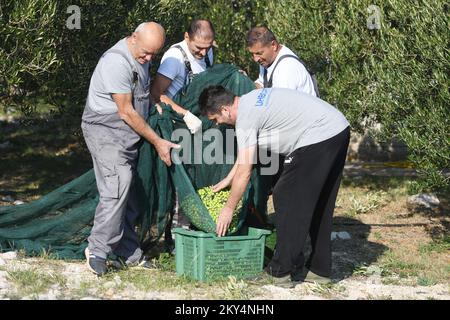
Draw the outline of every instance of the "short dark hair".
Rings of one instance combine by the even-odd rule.
[[[192,21],[187,31],[188,34],[190,38],[198,37],[203,38],[204,38],[204,34],[208,34],[206,35],[212,34],[212,38],[214,39],[215,35],[215,31],[211,21],[207,20],[199,19],[197,19]]]
[[[236,95],[222,86],[217,85],[215,86],[210,86],[204,89],[201,94],[199,98],[199,103],[201,114],[205,116],[209,114],[216,114],[220,113],[220,110],[222,106],[232,105],[234,101]]]
[[[253,27],[250,31],[248,31],[246,39],[247,45],[247,47],[251,47],[255,44],[257,43],[261,43],[262,45],[266,45],[271,44],[272,41],[277,41],[277,40],[272,31],[268,28],[264,26]]]

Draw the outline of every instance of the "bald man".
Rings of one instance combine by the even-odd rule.
[[[133,190],[133,178],[136,172],[136,162],[138,154],[138,144],[142,137],[153,144],[159,156],[166,165],[171,166],[170,149],[180,147],[161,138],[146,123],[150,104],[149,83],[149,63],[160,50],[165,42],[165,32],[162,26],[152,21],[139,25],[131,35],[121,40],[103,54],[98,63],[91,79],[87,100],[82,118],[82,129],[85,140],[92,157],[97,186],[99,193],[99,202],[95,213],[94,224],[88,239],[89,244],[85,252],[88,266],[91,271],[100,276],[107,272],[106,262],[108,255],[113,254],[118,257],[128,266],[145,265],[135,228],[135,221],[138,215],[136,194]]]

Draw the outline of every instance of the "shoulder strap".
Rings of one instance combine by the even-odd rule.
[[[136,87],[139,77],[138,78],[138,73],[136,67],[129,59],[125,53],[119,50],[115,49],[110,49],[103,54],[103,56],[107,54],[108,53],[113,53],[121,55],[128,63],[130,66],[132,70],[133,76],[132,81],[132,85],[133,95],[134,97],[134,91]]]
[[[272,80],[274,72],[276,68],[281,61],[286,58],[293,58],[298,61],[305,67],[308,72],[308,73],[313,74],[308,69],[306,65],[301,59],[294,55],[292,55],[286,54],[288,55],[284,55],[279,58],[273,69],[270,77],[267,83],[270,86],[268,87],[272,87]],[[267,74],[267,69],[265,69],[265,74]]]
[[[191,65],[186,53],[183,48],[179,45],[175,45],[174,48],[176,48],[180,50],[183,56],[184,62],[186,68],[187,74],[187,83],[190,83],[192,80],[194,75],[192,69]]]
[[[213,50],[212,49],[211,47],[206,53],[205,57],[205,61],[206,67],[207,69],[213,66],[212,65],[212,64],[209,58],[209,54],[208,56],[209,50]]]
[[[276,68],[280,62],[281,61],[286,58],[293,58],[300,62],[305,68],[310,75],[312,79],[314,87],[317,97],[319,97],[319,92],[316,78],[314,72],[311,71],[307,66],[303,60],[302,60],[298,57],[294,55],[287,54],[280,57],[277,62],[273,69],[270,77],[268,81],[267,80],[267,70],[265,67],[264,72],[264,87],[272,88],[273,75]]]

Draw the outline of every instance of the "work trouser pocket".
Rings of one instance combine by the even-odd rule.
[[[112,198],[116,199],[119,198],[119,187],[120,183],[118,174],[114,173],[109,175],[104,176],[104,186],[103,191],[100,195],[107,198]]]
[[[105,198],[109,198],[118,199],[119,197],[120,179],[115,164],[98,158],[94,158],[94,166],[96,177],[98,190],[101,197]]]

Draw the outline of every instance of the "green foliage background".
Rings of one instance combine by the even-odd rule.
[[[0,0],[0,101],[4,106],[17,105],[23,110],[31,109],[35,97],[43,97],[77,125],[84,105],[91,74],[101,54],[116,42],[128,34],[142,21],[153,20],[162,24],[167,30],[167,46],[181,40],[191,18],[208,18],[213,22],[217,33],[215,54],[218,62],[232,62],[256,77],[257,69],[245,47],[245,32],[254,25],[265,24],[272,29],[281,42],[297,52],[317,74],[322,97],[342,110],[350,121],[354,130],[361,132],[379,123],[382,129],[376,136],[380,141],[397,137],[407,144],[411,160],[422,174],[422,179],[413,186],[415,190],[449,190],[449,180],[442,171],[449,168],[450,155],[448,74],[449,70],[449,5],[443,0],[397,0],[385,1],[363,0],[338,1],[324,0],[241,0],[90,0]],[[68,5],[78,5],[81,9],[81,29],[69,30],[66,25]],[[372,30],[367,27],[369,5],[376,5],[380,8],[381,28]]]

